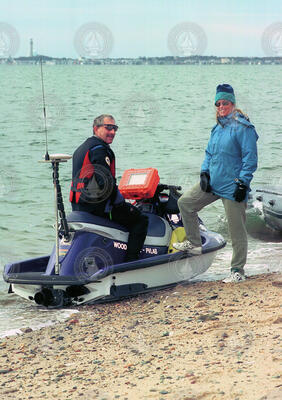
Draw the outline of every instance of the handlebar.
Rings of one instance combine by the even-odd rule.
[[[156,192],[160,193],[161,192],[164,190],[182,190],[182,187],[180,186],[170,185],[162,184],[158,184]]]

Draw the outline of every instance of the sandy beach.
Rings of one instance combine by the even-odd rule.
[[[0,341],[0,398],[17,400],[34,399],[66,399],[132,400],[144,399],[219,400],[282,400],[282,345],[282,317],[281,306],[282,274],[265,274],[252,277],[239,284],[225,284],[219,281],[191,283],[113,303],[80,307],[79,311],[65,322],[38,330],[25,329],[22,335],[6,337]]]

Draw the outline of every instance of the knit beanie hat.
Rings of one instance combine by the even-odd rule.
[[[217,86],[216,90],[215,103],[219,100],[222,99],[227,100],[235,104],[235,96],[233,88],[228,84],[221,84]]]

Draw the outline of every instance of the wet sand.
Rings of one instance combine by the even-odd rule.
[[[87,400],[93,399],[108,400],[116,399],[201,400],[282,400],[282,345],[282,315],[281,308],[282,274],[265,274],[252,277],[239,284],[225,284],[219,281],[192,283],[113,303],[79,307],[80,311],[65,322],[35,331],[28,329],[21,335],[4,338],[0,342],[0,398],[18,400],[32,399]]]

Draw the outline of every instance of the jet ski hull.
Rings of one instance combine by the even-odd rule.
[[[153,261],[148,259],[144,262],[142,260],[112,267],[110,272],[99,271],[91,277],[78,278],[74,276],[65,276],[55,275],[47,276],[42,272],[28,272],[24,273],[14,272],[9,272],[13,264],[5,267],[5,273],[4,277],[6,281],[11,283],[11,291],[24,298],[49,307],[59,307],[69,305],[90,304],[99,301],[116,300],[125,297],[163,288],[183,282],[187,281],[205,272],[211,265],[215,257],[217,250],[223,247],[225,243],[221,242],[215,248],[210,251],[199,256],[189,256],[185,253],[173,253],[172,255],[160,256]]]

